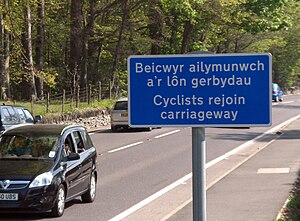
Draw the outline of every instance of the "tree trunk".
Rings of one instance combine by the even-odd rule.
[[[26,0],[25,7],[24,5],[25,24],[24,28],[25,27],[23,43],[25,54],[24,62],[25,68],[24,72],[29,74],[28,75],[29,83],[31,90],[29,95],[27,90],[26,92],[26,88],[23,88],[23,93],[22,97],[26,97],[27,99],[31,99],[32,94],[36,99],[37,94],[36,90],[33,64],[32,45],[32,36],[31,17],[31,13],[29,0]]]
[[[44,0],[39,0],[38,5],[37,17],[38,15],[37,24],[37,28],[36,47],[36,68],[39,73],[37,77],[37,93],[38,97],[42,100],[44,99],[44,92],[43,77],[41,73],[43,71],[44,65],[44,41],[45,37],[44,24],[44,18],[45,14],[44,11],[44,7],[45,3]]]
[[[5,100],[10,98],[11,97],[10,84],[9,65],[10,59],[10,39],[9,37],[10,35],[8,31],[5,27],[4,25],[4,21],[6,18],[5,10],[2,10],[3,14],[0,14],[0,31],[1,29],[0,36],[0,62],[1,82],[1,89],[0,91],[1,95],[1,99]],[[5,7],[7,3],[6,0],[3,1],[3,6]]]
[[[82,42],[83,40],[82,49],[83,52],[82,55],[83,56],[82,61],[80,82],[80,86],[83,88],[87,88],[88,82],[88,72],[89,48],[89,38],[92,33],[95,22],[95,15],[94,17],[96,5],[97,0],[90,0],[89,3],[89,8],[87,20],[87,23],[85,27],[84,31],[82,35]]]
[[[182,40],[181,54],[184,54],[188,52],[189,50],[189,44],[192,30],[193,26],[190,21],[186,21],[184,25],[183,39]]]
[[[152,41],[151,46],[151,54],[160,54],[160,47],[159,45],[162,38],[162,20],[160,12],[157,9],[156,3],[154,0],[149,7],[149,16],[148,14],[149,20],[152,22],[148,25],[149,33],[149,37],[150,37]]]
[[[72,89],[75,90],[79,84],[79,82],[81,74],[82,60],[82,41],[81,36],[82,38],[82,32],[83,16],[82,14],[83,0],[71,0],[71,17],[70,38],[70,53],[69,68],[71,75],[72,84],[71,85]]]
[[[128,0],[125,0],[123,3],[123,12],[121,25],[119,33],[118,42],[116,46],[114,56],[114,60],[112,66],[111,86],[110,90],[115,90],[116,94],[118,94],[118,87],[115,82],[116,80],[117,71],[118,65],[120,58],[120,54],[123,40],[124,36],[123,34],[127,24],[127,20],[129,16],[129,11]]]

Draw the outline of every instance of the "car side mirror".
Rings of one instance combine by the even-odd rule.
[[[67,157],[67,160],[70,161],[76,160],[80,159],[80,155],[77,153],[72,153],[74,152],[70,153]]]
[[[42,115],[38,115],[34,117],[34,123],[36,123],[42,120],[43,116],[42,118]]]

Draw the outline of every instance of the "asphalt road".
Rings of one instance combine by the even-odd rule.
[[[155,129],[150,132],[135,130],[113,133],[109,130],[103,130],[95,131],[92,135],[92,139],[97,149],[99,155],[98,160],[98,169],[100,174],[97,186],[97,197],[95,202],[91,204],[82,204],[80,199],[68,203],[63,217],[54,219],[68,221],[80,220],[99,221],[116,220],[136,212],[137,208],[155,202],[156,197],[163,196],[164,190],[178,180],[187,178],[191,174],[192,162],[192,141],[191,128],[162,128]],[[272,127],[256,127],[248,129],[234,129],[206,128],[206,141],[207,163],[208,163],[250,140],[269,130]],[[284,102],[277,103],[273,103],[272,110],[273,127],[299,114],[300,102],[300,95],[292,95],[284,97]],[[0,220],[54,220],[46,215],[1,215]]]

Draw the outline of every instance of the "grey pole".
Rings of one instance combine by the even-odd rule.
[[[206,155],[205,132],[205,128],[197,127],[193,127],[192,130],[192,171],[193,175],[192,179],[193,183],[193,221],[206,221],[206,171],[205,167],[206,161]]]

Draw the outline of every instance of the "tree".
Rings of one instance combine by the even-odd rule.
[[[45,11],[44,6],[45,8],[45,1],[43,0],[38,0],[37,15],[37,27],[36,48],[36,64],[37,76],[38,76],[36,80],[37,84],[37,95],[40,99],[44,99],[44,91],[43,76],[42,72],[44,67],[44,57],[45,37],[45,27],[44,21]]]
[[[83,0],[71,0],[70,25],[70,50],[69,69],[73,79],[72,80],[72,88],[73,90],[77,89],[81,75],[81,65],[83,52],[82,49],[82,43],[83,17],[82,10],[83,4]],[[87,86],[85,85],[81,85],[82,87]]]
[[[37,95],[37,94],[35,82],[35,76],[33,60],[32,39],[32,34],[31,13],[30,2],[31,1],[27,0],[24,3],[24,25],[23,42],[24,54],[23,58],[24,66],[24,71],[27,75],[27,79],[26,79],[29,84],[31,89],[29,94],[24,92],[23,97],[29,99],[30,99],[32,94],[36,99]]]
[[[1,98],[5,100],[10,98],[11,95],[10,86],[9,63],[10,59],[10,35],[8,30],[4,23],[6,19],[7,13],[6,14],[7,6],[7,1],[3,0],[2,9],[0,13],[0,31],[1,29],[0,36],[0,43],[1,41],[0,48],[0,61],[1,81],[1,91],[0,89]]]
[[[112,67],[112,71],[111,82],[112,88],[113,90],[113,87],[118,95],[119,91],[115,83],[116,75],[117,75],[116,70],[117,72],[118,65],[120,58],[120,54],[123,41],[124,37],[123,35],[127,25],[127,20],[129,16],[129,11],[128,0],[125,0],[122,5],[122,16],[119,34],[118,39],[118,41],[115,48],[114,57]]]

